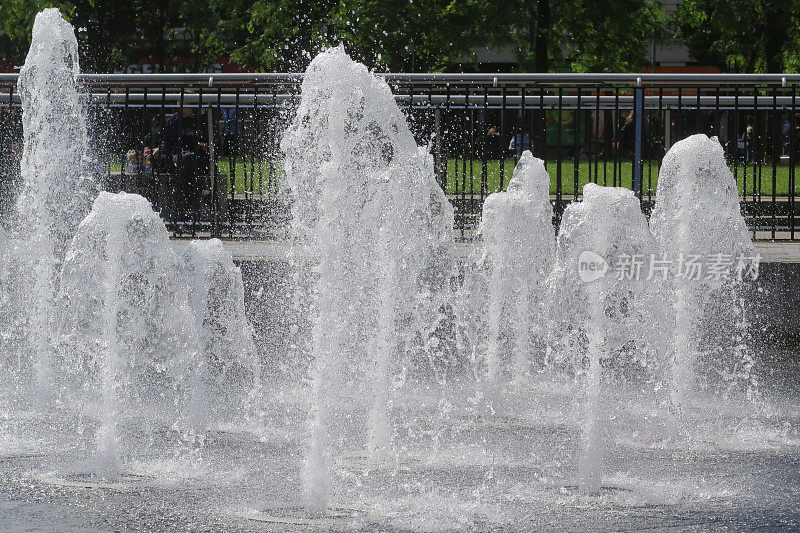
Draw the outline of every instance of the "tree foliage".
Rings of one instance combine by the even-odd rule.
[[[662,3],[657,0],[616,0],[612,2],[597,0],[510,0],[506,2],[487,3],[483,11],[483,26],[488,31],[480,37],[497,46],[510,46],[516,50],[517,61],[523,70],[532,71],[565,70],[586,72],[625,71],[641,69],[646,65],[649,46],[654,39],[660,40],[664,37],[665,17]]]
[[[22,63],[30,45],[32,25],[36,14],[45,7],[58,7],[65,18],[74,25],[80,46],[82,68],[86,71],[111,71],[141,57],[152,57],[154,61],[161,65],[177,54],[184,54],[193,47],[191,35],[186,35],[183,13],[193,12],[186,7],[192,1],[178,2],[167,0],[65,0],[61,1],[33,0],[3,0],[0,4],[0,56],[18,65]],[[196,1],[195,7],[205,7],[206,2]]]
[[[470,51],[471,46],[482,43],[513,48],[521,70],[547,71],[552,68],[587,71],[630,70],[640,68],[646,63],[648,47],[653,38],[663,37],[665,20],[661,3],[657,0],[617,0],[613,12],[608,7],[608,2],[596,0],[509,0],[505,2],[488,2],[475,0],[257,0],[250,9],[247,27],[250,37],[244,45],[232,47],[232,58],[249,67],[272,69],[301,68],[320,49],[343,42],[354,57],[376,67],[397,71],[457,70],[474,68],[474,59]],[[224,29],[213,29],[209,35],[217,42],[231,42]]]
[[[62,3],[40,0],[3,0],[0,4],[0,57],[17,65],[21,64],[25,57],[31,41],[31,34],[35,15],[44,8],[51,7],[59,7],[68,18],[71,14],[72,5],[67,2]]]
[[[671,19],[672,26],[679,37],[685,41],[693,58],[701,63],[715,65],[725,71],[744,72],[797,72],[800,67],[800,4],[795,0],[728,0],[721,2],[714,0],[684,0],[677,8]]]
[[[476,68],[472,47],[487,44],[513,51],[520,71],[622,71],[639,70],[646,66],[652,39],[662,39],[666,21],[660,0],[506,0],[502,2],[479,0],[125,0],[4,0],[0,5],[0,55],[20,65],[29,44],[33,17],[41,9],[55,4],[77,28],[86,70],[109,71],[146,56],[163,66],[170,58],[192,54],[210,62],[220,56],[228,56],[248,70],[300,70],[324,47],[344,43],[350,55],[377,69],[399,71],[423,71],[470,70]],[[709,0],[687,0],[687,4],[700,6],[681,10],[695,19],[702,3],[715,4]],[[765,0],[731,0],[742,4]]]
[[[563,60],[570,70],[578,72],[615,72],[640,70],[647,66],[652,44],[656,41],[661,41],[665,36],[666,15],[662,3],[657,0],[617,0],[613,3],[595,0],[566,0],[560,4],[557,19],[560,23],[560,35],[564,36],[560,42],[563,52]]]

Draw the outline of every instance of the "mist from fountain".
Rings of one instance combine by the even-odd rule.
[[[547,279],[552,269],[555,252],[555,233],[552,222],[553,211],[549,198],[550,177],[540,159],[525,151],[516,166],[507,190],[491,194],[486,199],[478,232],[480,242],[469,275],[473,278],[466,283],[461,297],[467,300],[463,314],[486,322],[473,326],[476,331],[486,331],[486,336],[477,340],[475,349],[482,355],[475,361],[482,363],[478,374],[485,376],[485,397],[495,410],[507,376],[517,392],[522,392],[526,377],[535,362],[541,369],[545,363],[547,304]]]
[[[571,204],[565,209],[558,235],[556,262],[551,278],[551,342],[563,359],[554,366],[571,370],[581,382],[584,429],[578,467],[578,487],[584,492],[598,492],[601,487],[605,432],[609,424],[606,413],[611,399],[606,392],[618,388],[614,375],[621,381],[636,380],[636,368],[645,373],[657,374],[663,356],[659,350],[663,336],[661,297],[663,291],[659,278],[651,275],[650,259],[657,249],[638,201],[631,190],[590,184],[583,187],[583,201]],[[648,386],[653,382],[645,377],[641,385]]]
[[[286,154],[287,181],[293,193],[293,225],[300,246],[313,251],[316,261],[313,271],[311,308],[306,311],[313,316],[310,423],[310,449],[302,470],[305,503],[316,510],[326,507],[332,491],[333,462],[347,441],[360,441],[359,434],[366,436],[364,445],[374,461],[385,461],[392,455],[391,378],[407,345],[400,336],[401,323],[414,324],[416,294],[430,294],[430,269],[444,245],[452,242],[452,210],[435,180],[432,157],[417,145],[387,85],[337,47],[321,53],[311,63],[304,78],[297,115],[280,145]]]
[[[58,302],[59,346],[59,374],[68,377],[61,385],[65,390],[83,389],[89,393],[78,399],[84,409],[99,416],[97,467],[118,466],[121,452],[120,424],[143,410],[174,420],[187,411],[190,415],[187,424],[194,429],[198,428],[197,419],[205,421],[205,413],[194,412],[190,407],[197,397],[197,374],[202,371],[200,347],[197,340],[200,332],[188,298],[187,284],[182,265],[172,248],[164,224],[146,199],[134,194],[102,192],[95,201],[91,212],[81,223],[66,253],[60,280]]]
[[[310,383],[277,383],[269,395],[258,390],[274,355],[262,349],[291,339],[277,337],[258,347],[245,312],[242,273],[219,241],[189,243],[181,259],[162,222],[145,198],[129,194],[99,194],[88,216],[70,231],[91,182],[67,170],[75,166],[58,138],[54,150],[42,142],[53,132],[42,118],[48,99],[30,99],[25,112],[43,131],[29,131],[27,200],[45,210],[34,221],[30,206],[20,210],[37,230],[34,257],[15,233],[6,244],[0,231],[0,309],[54,306],[36,340],[46,352],[5,350],[16,320],[0,315],[0,362],[41,355],[41,384],[48,381],[59,403],[26,411],[0,402],[0,494],[12,503],[1,505],[0,528],[38,527],[42,523],[65,529],[117,527],[247,529],[258,522],[325,529],[574,529],[675,525],[675,516],[733,527],[797,523],[797,399],[791,386],[779,387],[773,411],[755,414],[713,399],[701,408],[691,403],[702,384],[738,381],[750,392],[753,361],[743,337],[746,317],[727,308],[743,299],[738,282],[679,282],[675,272],[654,262],[668,253],[691,252],[690,244],[717,253],[753,252],[717,142],[703,138],[677,144],[663,165],[653,226],[658,241],[649,232],[639,201],[629,190],[586,185],[582,202],[570,204],[554,244],[544,165],[528,153],[521,157],[508,192],[495,194],[486,203],[479,255],[469,258],[464,289],[457,299],[449,292],[454,272],[453,210],[435,177],[433,157],[417,146],[385,83],[337,48],[314,59],[303,84],[301,107],[282,144],[293,201],[294,256],[303,315],[297,322],[301,366],[311,360]],[[668,388],[672,402],[690,412],[702,437],[685,448],[657,435],[666,424],[661,408]],[[488,382],[501,389],[512,380],[515,416],[484,412],[473,391]],[[14,292],[5,291],[21,265],[47,266],[61,272],[52,283],[27,281]],[[74,88],[62,62],[50,61],[53,77]],[[264,423],[254,424],[255,417],[226,424],[225,416],[251,409]],[[26,80],[41,77],[47,90],[57,91],[32,59]],[[16,375],[0,383],[0,394],[15,400]],[[450,349],[454,330],[465,331],[467,349]],[[200,467],[187,469],[183,454],[188,440]],[[67,137],[75,133],[53,116],[53,129]],[[709,342],[731,336],[716,353],[707,353]],[[58,165],[45,166],[44,155],[67,158]],[[475,306],[454,318],[454,305]],[[61,204],[48,211],[56,187]],[[277,311],[283,303],[255,303]],[[295,427],[307,415],[307,433]],[[57,243],[67,243],[62,262]],[[283,282],[256,276],[256,283]],[[683,395],[684,378],[695,378]]]
[[[29,302],[24,311],[28,360],[32,363],[35,397],[41,401],[50,397],[52,376],[52,351],[50,329],[53,317],[53,300],[58,288],[58,277],[66,246],[80,222],[88,212],[97,189],[87,152],[87,137],[85,111],[78,98],[77,77],[79,72],[78,47],[72,26],[63,19],[58,9],[50,8],[39,13],[34,21],[31,47],[19,75],[18,88],[22,103],[24,148],[21,163],[22,190],[17,202],[17,231],[26,246],[20,248],[21,269],[17,277],[19,294],[26,293]]]
[[[197,391],[203,391],[203,397],[195,396],[195,409],[210,416],[214,410],[241,410],[246,407],[245,402],[260,393],[261,381],[261,366],[258,353],[253,338],[253,329],[245,314],[244,289],[241,270],[234,264],[232,256],[219,239],[194,240],[185,249],[183,255],[184,270],[189,288],[189,303],[196,319],[196,329],[199,333],[199,350],[204,356],[197,362],[203,372],[198,372]],[[200,421],[204,416],[198,415],[195,420]]]
[[[122,250],[123,236],[118,225],[110,226],[105,236],[105,251],[106,267],[102,314],[102,343],[105,349],[104,357],[99,362],[99,377],[103,415],[97,438],[97,465],[103,473],[117,473],[120,469],[119,419],[122,399],[119,394],[123,369],[121,355],[119,333],[120,298],[118,294],[121,275]]]
[[[12,244],[5,231],[0,225],[0,355],[0,371],[10,376],[13,371],[13,364],[9,355],[14,348],[12,340],[12,330],[14,323],[14,310],[15,304],[11,290],[13,282],[11,252],[12,254]],[[0,386],[0,395],[5,391]]]
[[[671,394],[673,408],[680,419],[690,407],[697,392],[697,376],[704,374],[710,364],[716,370],[736,377],[744,388],[751,388],[751,373],[753,360],[742,340],[746,327],[740,295],[742,287],[741,271],[757,272],[758,262],[740,207],[736,181],[726,163],[723,149],[717,138],[698,134],[676,142],[665,156],[660,170],[655,205],[651,219],[651,228],[662,253],[673,259],[670,280],[673,297],[674,332],[672,337]],[[690,269],[691,262],[707,270],[694,275]],[[716,276],[712,270],[714,262],[724,268]],[[728,349],[734,349],[736,360],[729,362]],[[730,315],[731,308],[741,313],[738,319]],[[704,347],[703,336],[711,339]]]

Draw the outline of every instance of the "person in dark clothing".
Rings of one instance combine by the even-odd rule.
[[[201,152],[206,153],[206,146],[202,141],[202,133],[198,130],[194,129],[194,109],[189,107],[182,107],[179,111],[170,116],[164,128],[163,136],[160,148],[164,156],[171,157],[187,151],[197,155]]]
[[[746,126],[743,138],[746,156],[745,163],[755,163],[755,146],[756,138],[754,126],[754,121],[752,116],[748,115],[746,121]]]
[[[619,130],[618,135],[618,150],[622,157],[632,157],[634,152],[635,144],[635,133],[634,110],[630,110]]]
[[[491,126],[484,135],[481,135],[477,140],[477,152],[476,154],[479,159],[486,159],[488,160],[500,158],[500,138],[498,130],[495,126]]]
[[[223,152],[226,157],[235,157],[237,154],[238,141],[241,130],[241,126],[237,116],[236,108],[220,108],[222,120],[221,137],[221,147]]]
[[[160,172],[166,172],[176,177],[172,188],[175,201],[174,217],[184,219],[188,207],[195,216],[201,191],[206,194],[205,177],[209,175],[210,163],[206,144],[202,142],[202,132],[194,128],[194,109],[189,107],[181,107],[177,112],[170,116],[165,125],[160,146],[154,154],[154,167]]]
[[[150,141],[146,144],[152,148],[157,147],[161,142],[161,137],[162,130],[159,118],[157,115],[151,117],[150,123],[149,140]]]
[[[662,126],[659,119],[659,115],[657,111],[650,111],[644,113],[643,122],[643,158],[653,160],[661,160],[665,154],[664,146],[661,135],[658,133],[662,131]]]

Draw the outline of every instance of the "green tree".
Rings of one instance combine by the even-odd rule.
[[[654,39],[659,40],[664,37],[666,20],[662,3],[657,0],[616,0],[612,2],[597,0],[563,0],[557,3],[546,0],[512,0],[502,3],[486,3],[482,13],[482,26],[485,30],[484,39],[496,46],[511,46],[515,49],[519,68],[524,71],[545,72],[550,70],[595,71],[628,71],[640,69],[647,63],[648,47]]]
[[[37,13],[47,7],[58,7],[66,19],[75,26],[81,53],[81,66],[84,71],[108,72],[144,57],[152,57],[155,63],[163,66],[173,56],[183,56],[196,47],[195,42],[198,38],[190,24],[194,22],[193,17],[202,18],[208,11],[209,2],[201,0],[187,0],[180,2],[165,0],[75,0],[63,1],[21,0],[3,0],[0,4],[0,56],[17,64],[22,64],[30,44],[32,25]]]
[[[559,4],[557,15],[559,34],[563,36],[560,42],[561,61],[573,72],[619,72],[640,70],[648,64],[649,51],[654,41],[661,41],[666,35],[666,16],[660,0],[616,0],[611,4],[605,1],[589,0],[567,0]],[[608,8],[613,5],[613,11]]]
[[[74,6],[68,2],[57,2],[37,0],[3,0],[0,4],[0,57],[5,59],[17,65],[21,65],[24,61],[31,42],[31,35],[34,19],[38,12],[48,7],[59,7],[68,18],[71,14]]]
[[[343,42],[353,57],[375,67],[396,71],[467,70],[475,68],[470,46],[485,43],[500,47],[512,46],[521,71],[548,71],[553,68],[582,71],[636,70],[646,66],[650,43],[664,36],[665,16],[660,0],[616,0],[610,10],[608,2],[597,0],[510,0],[501,3],[476,0],[257,0],[248,11],[237,7],[240,0],[216,0],[233,8],[228,10],[240,21],[250,16],[246,26],[250,35],[237,34],[221,24],[207,32],[207,42],[217,43],[218,50],[230,46],[232,58],[249,68],[299,70],[322,48]],[[232,35],[246,44],[231,47]],[[241,28],[243,23],[237,22],[231,28]]]
[[[252,4],[246,27],[249,33],[247,40],[242,44],[232,48],[231,58],[246,67],[269,70],[297,70],[303,63],[307,63],[306,59],[320,50],[324,46],[332,44],[334,40],[329,30],[331,16],[338,4],[337,0],[258,0]]]
[[[559,44],[557,34],[553,26],[551,0],[510,0],[506,2],[485,2],[473,0],[480,11],[479,23],[473,36],[477,42],[482,40],[495,47],[506,47],[511,46],[514,50],[521,71],[546,72],[551,69],[551,57],[556,53]]]
[[[325,47],[344,43],[351,56],[375,68],[397,71],[455,71],[475,69],[471,46],[480,45],[509,46],[515,51],[520,71],[576,70],[581,71],[637,70],[646,64],[648,46],[654,37],[659,38],[665,21],[659,0],[617,0],[613,3],[597,0],[508,0],[502,3],[478,0],[66,0],[52,3],[39,0],[5,0],[0,6],[0,54],[20,64],[29,45],[31,24],[37,11],[55,4],[77,28],[85,71],[111,71],[141,57],[149,57],[162,66],[171,58],[195,53],[208,61],[228,55],[248,70],[302,70],[316,53]]]
[[[371,65],[393,71],[419,72],[460,69],[471,62],[469,47],[476,35],[473,25],[479,12],[474,5],[466,1],[410,0],[399,2],[392,0],[342,0],[331,18],[332,35],[343,42],[354,57]]]
[[[745,72],[768,72],[797,71],[799,66],[800,30],[798,19],[800,15],[800,4],[795,0],[729,0],[722,2],[712,0],[686,0],[678,6],[671,19],[672,26],[679,37],[685,41],[692,57],[699,62],[718,66],[722,71]]]
[[[190,1],[180,2],[165,0],[72,0],[73,7],[70,21],[76,28],[82,54],[83,67],[87,71],[108,72],[144,57],[149,58],[162,69],[172,58],[185,56],[194,48],[195,35],[186,26],[182,17],[188,10],[183,6]],[[203,7],[206,2],[194,2],[196,7]]]
[[[75,26],[80,48],[82,70],[88,72],[105,72],[112,71],[126,62],[131,54],[136,38],[131,22],[136,20],[135,6],[133,2],[121,2],[97,3],[93,0],[73,0],[69,14],[61,13]]]
[[[271,70],[300,70],[323,48],[343,43],[352,56],[374,67],[395,70],[440,70],[458,63],[468,57],[469,34],[466,30],[470,23],[469,13],[470,3],[463,0],[419,0],[398,2],[393,0],[258,0],[249,6],[236,0],[216,0],[221,5],[230,6],[219,11],[234,14],[225,22],[203,30],[200,47],[206,52],[228,50],[232,58],[247,68]]]
[[[184,2],[181,11],[181,18],[186,28],[190,30],[193,37],[193,51],[209,61],[221,56],[230,56],[232,52],[245,46],[251,38],[251,33],[248,27],[251,19],[253,4],[252,0],[190,0]]]

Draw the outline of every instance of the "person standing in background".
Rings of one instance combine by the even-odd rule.
[[[752,116],[748,116],[747,119],[745,131],[743,136],[744,144],[745,144],[746,162],[751,163],[755,162],[754,151],[755,137],[754,122]]]
[[[524,151],[533,151],[533,147],[530,136],[527,130],[527,123],[526,119],[523,115],[519,115],[515,121],[515,123],[512,129],[512,134],[509,146],[509,151],[513,153],[516,160],[520,159]]]

